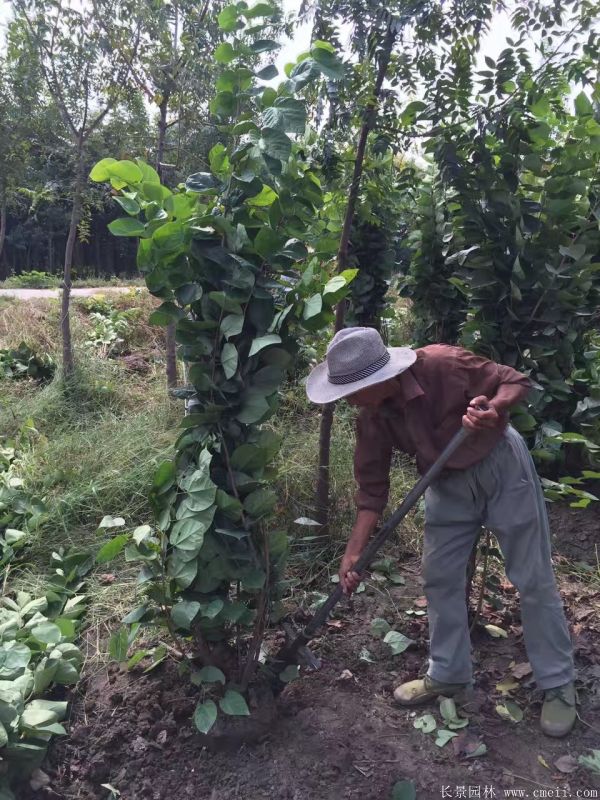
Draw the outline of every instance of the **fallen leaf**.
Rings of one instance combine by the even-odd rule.
[[[415,599],[413,605],[419,608],[426,608],[427,606],[427,600],[425,596]]]
[[[115,582],[117,577],[113,574],[102,574],[98,576],[98,578],[99,582],[103,584],[111,584]]]
[[[326,623],[327,627],[339,629],[343,628],[343,622],[338,620],[328,620]]]
[[[374,618],[371,622],[370,627],[370,631],[373,636],[382,637],[386,634],[391,630],[391,625],[383,618]]]
[[[339,681],[346,681],[351,680],[354,678],[353,674],[350,670],[346,669],[344,669],[341,674],[340,674],[336,680]]]
[[[459,735],[452,731],[445,729],[438,729],[437,734],[435,741],[435,745],[439,747],[444,747],[447,743],[451,739]]]
[[[523,720],[523,711],[516,703],[507,700],[502,704],[498,704],[495,708],[500,717],[511,722],[517,723]]]
[[[396,585],[404,585],[406,582],[404,577],[398,573],[390,573],[389,578],[390,581]]]
[[[488,624],[484,626],[484,627],[487,632],[494,638],[507,638],[508,634],[505,630],[495,625]]]
[[[517,681],[512,678],[508,678],[498,684],[497,683],[495,689],[503,695],[508,695],[512,691],[517,689],[521,686]]]
[[[165,730],[161,730],[158,734],[156,738],[157,743],[159,744],[163,744],[166,742],[167,738],[167,731]]]
[[[532,673],[532,668],[529,662],[523,662],[516,665],[512,670],[512,674],[515,678],[519,680]]]
[[[570,755],[563,755],[554,761],[555,766],[560,772],[565,773],[571,773],[578,769],[578,763],[574,756]]]
[[[422,730],[424,734],[430,733],[436,729],[437,725],[435,718],[430,714],[426,714],[416,718],[413,723],[413,727],[419,730]]]
[[[487,752],[487,748],[485,744],[477,734],[470,731],[462,731],[457,737],[453,739],[452,744],[454,752],[457,757],[472,758],[478,757],[483,755]]]
[[[395,783],[392,789],[392,793],[391,800],[416,800],[416,790],[414,782],[410,780],[403,780]]]
[[[398,655],[405,651],[410,645],[414,643],[414,640],[410,639],[399,632],[391,629],[384,637],[384,642],[390,646],[393,655]]]
[[[358,655],[359,660],[364,662],[371,663],[375,663],[375,660],[370,652],[367,648],[362,648]]]
[[[544,767],[549,770],[551,769],[550,767],[542,755],[538,755],[537,758],[538,762]]]

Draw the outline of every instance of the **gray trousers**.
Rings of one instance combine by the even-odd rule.
[[[435,680],[451,683],[467,683],[473,679],[465,593],[467,564],[472,547],[483,525],[494,533],[504,556],[507,576],[520,593],[522,626],[527,653],[538,688],[549,689],[573,680],[573,655],[569,633],[553,572],[548,521],[543,493],[533,462],[522,437],[509,425],[503,437],[490,454],[477,464],[465,470],[447,473],[434,482],[425,494],[425,532],[423,556],[423,573],[428,604],[430,642],[430,661],[428,673]]]

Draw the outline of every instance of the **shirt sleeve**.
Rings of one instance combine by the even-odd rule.
[[[378,415],[365,409],[359,413],[356,425],[356,445],[354,459],[354,473],[357,486],[355,501],[358,510],[370,510],[381,514],[387,505],[389,492],[392,445],[391,439]]]
[[[521,397],[525,397],[531,388],[531,384],[528,377],[508,366],[499,364],[461,348],[457,348],[457,367],[466,386],[468,395],[471,399],[480,395],[484,395],[491,399],[495,396],[501,385],[512,385],[522,387]]]

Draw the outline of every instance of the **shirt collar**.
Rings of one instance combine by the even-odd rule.
[[[394,408],[399,408],[404,409],[409,402],[424,394],[426,394],[414,375],[410,367],[394,379],[397,385],[397,390],[393,397],[383,403],[380,409],[384,411],[388,410],[392,412]]]

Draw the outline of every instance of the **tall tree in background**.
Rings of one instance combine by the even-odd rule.
[[[125,5],[117,0],[102,0],[94,8],[79,4],[72,4],[67,0],[14,0],[16,13],[28,42],[37,53],[39,67],[48,92],[59,111],[71,143],[73,160],[75,164],[70,224],[64,257],[64,273],[61,309],[61,326],[64,376],[69,377],[74,372],[74,362],[70,323],[71,272],[78,225],[81,219],[85,182],[85,155],[90,137],[122,99],[127,90],[131,63],[136,52],[139,39],[126,12]],[[113,30],[127,31],[129,45],[126,59],[119,51],[112,51],[103,32],[107,24]],[[100,19],[106,20],[101,26]]]
[[[439,69],[441,64],[454,72],[453,82],[441,84],[440,91],[451,93],[455,103],[462,104],[466,85],[470,87],[472,73],[479,37],[489,23],[493,7],[486,3],[465,5],[457,2],[445,6],[436,0],[404,0],[392,3],[382,3],[377,0],[317,0],[303,3],[299,14],[314,14],[316,36],[339,42],[341,25],[350,26],[350,42],[352,51],[359,58],[335,93],[337,112],[349,115],[350,125],[358,135],[356,152],[338,251],[338,268],[343,271],[347,266],[350,252],[350,240],[359,194],[365,155],[371,131],[390,129],[390,122],[399,112],[398,93],[407,97],[415,92],[419,84],[440,84],[440,75],[445,79],[447,71]],[[324,527],[327,523],[329,506],[329,457],[334,405],[324,406],[321,421],[319,443],[319,461],[316,500],[316,518]],[[335,329],[340,330],[344,324],[344,302],[337,307]],[[405,109],[405,115],[411,116],[416,110],[414,102]]]

